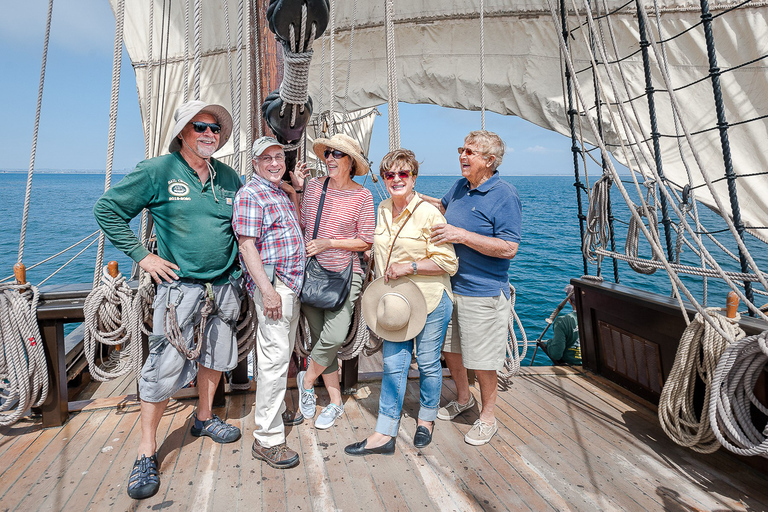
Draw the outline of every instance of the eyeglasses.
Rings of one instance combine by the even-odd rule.
[[[269,163],[273,160],[278,163],[280,163],[284,162],[285,158],[285,154],[281,153],[273,156],[267,155],[260,156],[256,158],[261,162],[268,164]]]
[[[348,156],[347,154],[339,150],[333,149],[326,149],[323,154],[326,159],[330,156],[332,155],[334,159],[338,160],[344,157],[344,156]]]
[[[481,156],[485,153],[466,147],[458,147],[458,153],[461,157],[462,154],[466,154],[467,156],[471,156],[476,155]]]
[[[208,123],[198,121],[194,122],[191,122],[195,132],[200,133],[204,133],[209,127],[213,134],[218,134],[221,130],[221,125],[217,123]]]
[[[383,177],[388,181],[393,180],[397,175],[402,181],[413,175],[412,171],[406,170],[401,170],[396,172],[384,172]]]

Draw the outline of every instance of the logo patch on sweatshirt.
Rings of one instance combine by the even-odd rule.
[[[169,180],[168,190],[169,194],[177,198],[185,197],[189,195],[190,191],[189,185],[184,182],[180,180]]]

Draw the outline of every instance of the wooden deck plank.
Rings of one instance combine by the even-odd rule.
[[[344,396],[345,413],[331,430],[317,431],[310,420],[286,431],[289,446],[300,451],[301,465],[288,471],[276,470],[251,458],[253,393],[228,397],[227,406],[214,412],[240,426],[244,436],[236,443],[221,446],[206,438],[192,438],[188,431],[197,400],[172,400],[158,430],[160,449],[161,490],[155,497],[139,502],[127,498],[125,487],[140,436],[139,407],[131,401],[118,408],[89,409],[74,415],[64,427],[43,430],[30,419],[15,427],[0,429],[0,455],[15,462],[0,470],[0,510],[226,510],[362,510],[366,512],[389,510],[768,510],[765,476],[725,453],[701,455],[673,444],[662,432],[653,408],[620,392],[591,374],[555,369],[525,369],[500,391],[497,412],[499,432],[489,444],[475,448],[462,440],[479,413],[478,407],[449,422],[437,421],[432,445],[420,451],[411,446],[419,406],[418,381],[409,381],[395,456],[350,457],[343,453],[344,446],[367,437],[376,425],[380,382],[361,382],[355,396]],[[444,380],[443,400],[455,398],[454,382]],[[287,407],[296,408],[296,390],[287,393]],[[318,387],[319,404],[328,402],[326,391]]]

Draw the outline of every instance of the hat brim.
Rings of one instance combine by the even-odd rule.
[[[221,126],[221,131],[219,135],[219,142],[217,146],[217,151],[223,147],[230,138],[233,128],[233,121],[231,116],[225,107],[217,104],[210,104],[204,106],[199,110],[188,113],[177,121],[172,132],[171,141],[169,145],[169,152],[173,153],[181,149],[181,143],[178,136],[185,126],[196,116],[200,114],[206,113],[215,117],[217,121]]]
[[[363,316],[369,328],[379,337],[388,341],[399,342],[413,339],[423,330],[426,323],[427,313],[427,305],[423,294],[416,284],[407,277],[403,277],[386,282],[383,276],[372,282],[366,289],[363,295],[361,304]],[[405,296],[411,307],[411,312],[409,320],[406,326],[398,330],[390,330],[377,323],[377,309],[379,301],[384,294],[395,291]]]
[[[354,147],[346,143],[342,140],[336,139],[318,138],[313,143],[313,150],[317,158],[321,161],[325,163],[326,161],[324,153],[327,148],[336,149],[341,151],[353,158],[356,163],[355,168],[355,176],[365,176],[369,171],[369,163]]]

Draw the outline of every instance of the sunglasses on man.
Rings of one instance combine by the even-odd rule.
[[[195,132],[200,133],[204,133],[209,127],[213,134],[218,134],[221,130],[221,125],[217,123],[207,123],[198,121],[191,123],[193,127]]]
[[[334,159],[338,160],[346,156],[348,156],[347,154],[339,150],[333,149],[326,149],[323,154],[326,159],[330,156],[332,155]]]

